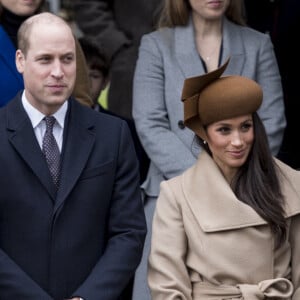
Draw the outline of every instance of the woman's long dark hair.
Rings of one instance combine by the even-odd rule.
[[[286,221],[284,215],[284,199],[281,188],[280,181],[281,172],[274,161],[269,146],[266,132],[263,124],[256,111],[253,115],[253,122],[255,139],[250,153],[246,162],[239,170],[233,179],[231,186],[238,199],[252,207],[262,218],[268,222],[275,237],[276,243],[276,247],[278,247],[285,241],[287,232],[286,225]],[[200,140],[200,144],[210,155],[211,153],[207,145]]]

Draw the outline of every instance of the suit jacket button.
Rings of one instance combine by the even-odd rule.
[[[183,120],[179,120],[178,122],[178,126],[180,129],[184,129],[185,127]]]

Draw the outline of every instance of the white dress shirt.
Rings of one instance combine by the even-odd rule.
[[[25,92],[23,92],[22,97],[22,103],[31,121],[36,137],[42,150],[42,143],[43,139],[46,129],[46,124],[44,120],[45,115],[38,110],[30,104],[25,95]],[[53,134],[55,138],[58,145],[60,152],[62,148],[63,136],[64,123],[67,110],[68,106],[68,102],[66,100],[63,105],[59,109],[58,111],[53,114],[56,120],[53,129]]]

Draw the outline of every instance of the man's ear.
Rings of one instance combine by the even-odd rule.
[[[22,74],[24,72],[25,58],[24,54],[23,53],[19,48],[16,52],[15,61],[18,72]]]

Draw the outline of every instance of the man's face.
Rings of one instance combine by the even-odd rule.
[[[16,62],[19,72],[23,74],[25,89],[25,93],[28,100],[33,106],[45,114],[54,113],[69,97],[73,91],[76,75],[76,63],[75,42],[71,31],[65,24],[47,24],[39,23],[34,25],[30,33],[29,40],[29,45],[27,53],[22,53],[20,49],[16,51]]]

